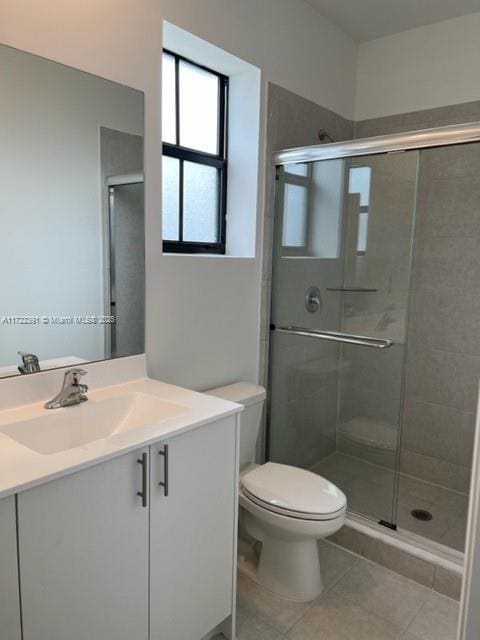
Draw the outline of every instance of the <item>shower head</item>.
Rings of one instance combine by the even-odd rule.
[[[326,130],[322,129],[321,128],[318,132],[318,136],[319,140],[323,143],[326,139],[329,142],[334,143],[335,141],[328,133]]]

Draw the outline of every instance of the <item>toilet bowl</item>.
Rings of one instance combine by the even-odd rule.
[[[343,493],[331,483],[316,474],[291,466],[268,462],[250,470],[241,475],[239,497],[240,505],[244,510],[242,521],[247,533],[262,544],[255,571],[245,565],[239,564],[239,568],[262,587],[287,599],[302,602],[311,601],[321,593],[323,587],[317,541],[338,531],[344,523],[346,515],[346,499]]]
[[[257,554],[253,563],[239,558],[238,569],[261,587],[279,596],[298,602],[306,602],[315,599],[323,590],[317,540],[331,535],[340,529],[346,518],[347,501],[342,491],[326,479],[316,474],[293,466],[269,462],[262,465],[254,464],[256,440],[260,429],[262,411],[265,398],[265,390],[261,387],[245,383],[236,384],[212,390],[206,393],[244,404],[246,408],[242,415],[240,445],[240,459],[241,471],[239,491],[240,515],[242,526],[248,535],[260,544],[256,546]]]

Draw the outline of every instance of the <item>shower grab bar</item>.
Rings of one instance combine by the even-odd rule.
[[[345,333],[330,331],[324,331],[293,326],[287,326],[285,327],[273,327],[277,332],[282,333],[311,337],[319,339],[343,343],[353,344],[382,349],[390,347],[395,343],[390,339],[382,339]]]

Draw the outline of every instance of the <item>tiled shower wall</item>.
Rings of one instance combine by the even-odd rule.
[[[419,184],[410,316],[401,464],[402,472],[456,490],[468,492],[474,432],[474,414],[480,368],[480,183],[480,148],[473,145],[426,151],[422,154]],[[318,143],[318,129],[323,128],[338,140],[371,136],[480,120],[480,102],[459,105],[353,123],[321,107],[275,85],[270,85],[268,97],[267,158],[275,150]],[[273,162],[267,172],[262,295],[262,320],[260,373],[262,384],[267,383],[274,207],[274,171]],[[300,407],[304,399],[297,396],[296,401]],[[292,388],[302,389],[300,383]]]
[[[282,398],[282,405],[277,407],[275,423],[282,449],[276,452],[276,459],[304,466],[311,464],[320,456],[330,453],[335,449],[335,432],[336,410],[324,411],[327,396],[336,403],[335,374],[318,367],[316,363],[338,359],[338,346],[322,344],[309,345],[309,353],[305,352],[305,341],[278,335],[277,354],[283,365],[278,367],[278,376],[274,383],[280,388],[276,396]],[[274,151],[292,147],[319,144],[318,131],[325,128],[335,140],[351,139],[353,135],[353,123],[337,114],[276,85],[268,84],[267,156],[269,160],[266,176],[262,294],[262,313],[260,355],[260,382],[266,386],[268,382],[268,362],[273,240],[275,193],[275,170],[273,160]],[[311,279],[313,285],[326,278],[333,277],[332,273],[319,274],[316,261],[294,260],[285,263],[285,281],[289,283],[287,294],[290,309],[294,310],[298,323],[306,327],[309,320],[303,306],[306,284]],[[326,419],[319,430],[316,420],[321,413]],[[290,459],[295,450],[296,460]]]
[[[476,402],[480,367],[480,144],[424,150],[420,155],[415,239],[408,341],[403,433],[401,449],[401,470],[406,474],[459,491],[468,492],[474,436]],[[364,137],[480,120],[480,102],[471,103],[358,122],[355,127],[355,137]]]

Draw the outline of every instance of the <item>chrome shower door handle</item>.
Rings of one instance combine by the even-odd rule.
[[[159,450],[158,454],[164,458],[164,477],[163,481],[159,482],[159,486],[163,487],[165,497],[168,497],[169,493],[169,445],[165,443],[163,450]]]
[[[272,325],[272,329],[280,333],[296,335],[341,343],[351,344],[380,349],[390,348],[394,343],[392,339],[384,339],[360,335],[331,331],[326,331],[293,326],[277,327]]]

